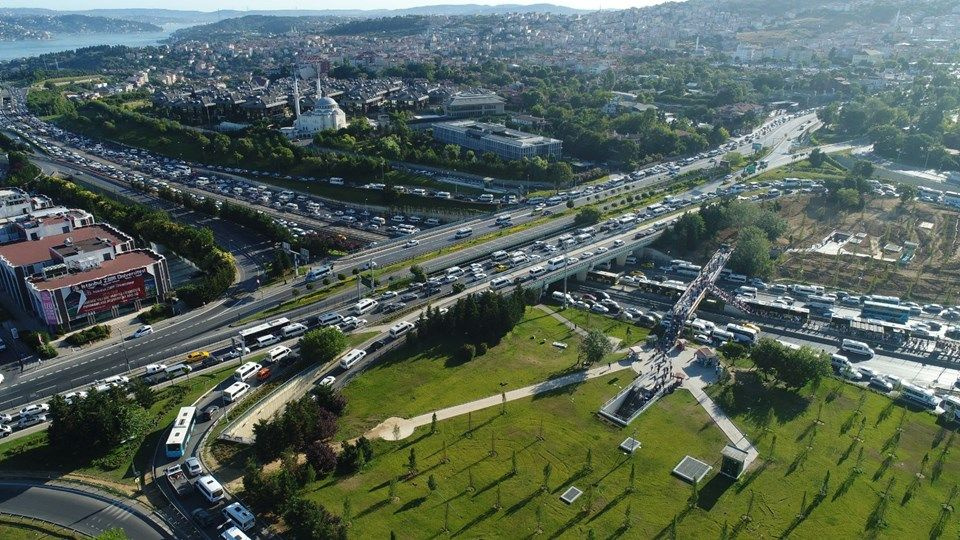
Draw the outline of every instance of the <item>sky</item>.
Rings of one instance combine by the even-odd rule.
[[[549,3],[587,10],[604,9],[618,9],[656,4],[666,0],[507,0],[501,1],[479,0],[354,0],[348,3],[336,2],[329,0],[85,0],[79,3],[75,0],[13,0],[8,3],[0,2],[5,7],[23,7],[44,8],[60,10],[72,10],[106,8],[156,8],[211,11],[222,9],[258,10],[295,9],[377,9],[404,8],[435,4],[518,4]]]

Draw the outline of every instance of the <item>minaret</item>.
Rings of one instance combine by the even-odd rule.
[[[317,75],[316,84],[316,98],[318,99],[323,96],[322,92],[321,83],[321,77],[320,66],[321,65],[317,64],[315,70],[316,68],[316,77]]]
[[[297,77],[296,72],[294,75],[294,106],[295,118],[299,119],[301,114],[300,103],[300,98]]]

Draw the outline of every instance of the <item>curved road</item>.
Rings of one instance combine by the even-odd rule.
[[[122,528],[130,539],[145,540],[173,538],[168,532],[162,530],[140,512],[125,504],[118,503],[103,497],[74,488],[41,484],[23,481],[0,481],[0,512],[33,517],[48,521],[69,529],[94,537],[111,528]]]

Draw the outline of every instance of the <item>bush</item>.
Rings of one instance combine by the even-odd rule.
[[[477,356],[481,356],[487,353],[488,349],[488,345],[484,342],[480,342],[477,346],[476,350],[476,354]]]
[[[173,305],[165,303],[163,304],[155,304],[148,310],[141,313],[138,317],[142,323],[149,324],[164,319],[173,315],[172,306]]]
[[[65,339],[66,343],[72,346],[80,346],[105,339],[111,335],[111,327],[108,325],[96,325],[84,330],[72,334]]]
[[[58,354],[58,350],[49,344],[50,338],[49,334],[45,332],[29,332],[20,333],[22,341],[28,345],[40,358],[45,359],[55,358]]]
[[[457,359],[461,362],[469,362],[475,357],[476,353],[476,347],[471,344],[464,344],[458,349],[457,354]]]

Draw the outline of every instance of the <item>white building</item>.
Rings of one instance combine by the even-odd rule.
[[[347,123],[345,114],[339,107],[336,101],[329,97],[322,97],[317,100],[314,109],[300,115],[294,122],[294,133],[299,136],[313,135],[315,133],[326,130],[338,130],[346,127]]]

